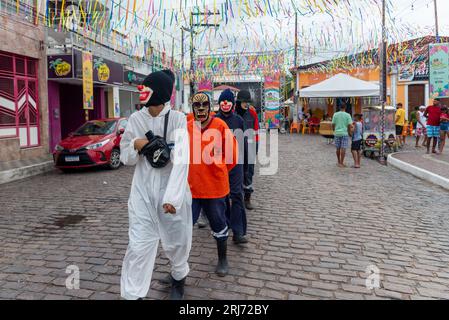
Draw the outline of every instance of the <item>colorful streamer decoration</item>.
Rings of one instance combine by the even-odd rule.
[[[180,68],[183,55],[189,62],[190,31],[181,40],[181,28],[195,32],[193,39],[195,67],[195,78],[205,79],[212,71],[223,75],[249,72],[263,75],[271,72],[286,71],[294,64],[294,27],[295,15],[299,16],[298,36],[300,45],[298,53],[301,65],[312,65],[306,72],[333,72],[339,70],[351,70],[355,68],[376,66],[378,62],[378,51],[381,31],[379,27],[380,15],[380,1],[376,0],[183,0],[176,1],[148,0],[85,0],[74,2],[65,0],[52,2],[48,0],[1,0],[0,13],[31,16],[35,25],[42,24],[59,32],[74,31],[75,37],[87,39],[96,43],[106,44],[114,50],[140,61],[146,60],[152,55],[166,63],[172,59],[167,56],[174,54],[175,66]],[[433,33],[433,29],[402,23],[395,12],[396,1],[387,0],[388,14],[388,39],[391,44],[402,43],[404,39],[419,38]],[[410,52],[410,46],[419,46],[419,42],[406,45],[390,46],[389,58],[392,62],[413,63],[423,54]],[[237,71],[229,67],[233,60],[229,56],[243,57],[236,63],[241,64]],[[282,61],[269,61],[274,56],[282,56]],[[243,56],[252,60],[246,65]],[[254,64],[255,60],[264,62]],[[183,46],[186,52],[180,52]]]

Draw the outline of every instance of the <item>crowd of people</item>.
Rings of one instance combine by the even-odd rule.
[[[434,99],[433,105],[427,107],[423,106],[416,108],[414,112],[411,113],[411,122],[415,132],[416,140],[415,147],[418,148],[425,147],[427,150],[427,154],[442,154],[445,148],[447,138],[449,138],[449,111],[447,106],[442,106],[440,99]],[[398,143],[401,148],[406,145],[406,136],[404,133],[404,128],[406,125],[406,113],[401,103],[399,103],[397,107],[396,118],[396,134],[398,138]]]
[[[192,113],[188,115],[172,110],[169,104],[175,81],[174,74],[169,70],[151,73],[139,87],[140,101],[144,107],[129,118],[128,125],[121,141],[121,160],[125,165],[136,166],[128,202],[129,220],[129,243],[123,263],[121,279],[121,294],[123,298],[132,300],[143,299],[149,291],[159,242],[170,262],[171,270],[168,280],[171,284],[170,298],[174,300],[183,299],[185,282],[190,270],[188,260],[192,244],[193,227],[202,215],[207,218],[217,247],[217,262],[215,273],[222,278],[228,274],[227,243],[231,230],[235,245],[242,245],[248,242],[246,210],[253,210],[252,195],[254,191],[253,180],[259,137],[259,120],[256,112],[251,105],[251,94],[247,91],[240,91],[236,98],[231,90],[223,91],[218,101],[219,110],[216,114],[212,112],[212,102],[206,93],[196,93],[191,98]],[[441,107],[441,100],[435,99],[432,106],[418,108],[413,117],[415,121],[416,147],[420,147],[421,137],[428,153],[439,154],[443,152],[446,139],[449,135],[449,114],[447,106]],[[346,150],[350,145],[356,170],[361,167],[361,153],[363,142],[363,116],[357,113],[353,119],[346,109],[346,105],[342,105],[332,119],[338,163],[338,167],[345,168]],[[405,145],[404,131],[406,113],[402,104],[398,104],[396,115],[396,131],[399,146]],[[311,119],[311,115],[300,111],[300,118]]]
[[[416,139],[416,148],[427,147],[427,154],[442,154],[445,148],[447,138],[449,138],[449,110],[447,106],[441,106],[441,101],[435,98],[433,105],[427,107],[423,106],[417,108],[411,115],[411,121]],[[350,146],[354,160],[354,164],[353,168],[361,168],[361,152],[363,144],[363,115],[357,113],[352,120],[349,113],[346,112],[346,105],[340,107],[338,112],[334,114],[332,121],[335,140],[334,140],[337,150],[338,167],[345,168],[345,163],[346,151]],[[398,103],[395,116],[396,132],[396,143],[401,150],[406,144],[407,129],[406,112],[402,103]]]
[[[149,74],[140,87],[140,101],[145,107],[131,116],[121,142],[121,161],[126,165],[136,166],[128,203],[129,219],[129,243],[123,263],[121,278],[121,296],[126,299],[137,300],[145,298],[150,287],[159,241],[171,265],[169,279],[171,283],[170,300],[183,300],[185,282],[190,270],[188,260],[192,244],[193,225],[197,222],[201,214],[207,217],[217,248],[218,262],[214,273],[223,278],[228,274],[227,241],[232,230],[235,245],[242,245],[248,242],[246,210],[254,210],[251,198],[254,191],[253,182],[255,160],[258,147],[258,117],[251,105],[251,94],[247,91],[241,91],[236,98],[230,90],[224,90],[218,101],[220,109],[217,114],[212,114],[210,97],[203,93],[196,93],[191,98],[192,114],[187,117],[183,113],[172,110],[169,104],[175,80],[173,72],[166,70]]]

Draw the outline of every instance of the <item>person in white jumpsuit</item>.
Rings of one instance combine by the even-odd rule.
[[[192,198],[187,179],[189,167],[189,144],[186,118],[182,113],[171,110],[170,105],[165,105],[159,115],[154,118],[148,110],[154,105],[165,104],[170,97],[173,86],[166,83],[167,79],[160,72],[151,74],[139,89],[146,90],[150,88],[150,97],[141,95],[141,102],[146,102],[146,107],[135,113],[130,117],[126,130],[121,141],[121,160],[125,165],[132,166],[136,165],[128,204],[129,210],[129,243],[123,264],[121,278],[121,296],[128,300],[142,299],[147,296],[150,287],[159,241],[171,265],[171,275],[173,280],[170,298],[175,299],[182,299],[184,292],[184,283],[189,271],[188,259],[192,243]],[[165,116],[170,111],[166,141],[170,144],[174,142],[174,147],[171,153],[172,161],[166,167],[158,169],[153,168],[144,156],[140,155],[135,147],[137,139],[145,139],[146,133],[150,130],[156,135],[163,137]],[[165,211],[166,204],[174,208],[175,213]],[[185,135],[174,135],[177,129],[185,130]],[[161,71],[167,75],[172,76],[171,71]],[[173,161],[174,154],[180,157],[177,161]]]

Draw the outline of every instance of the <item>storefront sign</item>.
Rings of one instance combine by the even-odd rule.
[[[97,56],[93,55],[93,81],[96,83],[102,83],[114,85],[123,85],[124,75],[123,65],[114,62]],[[76,49],[74,52],[76,64],[76,78],[82,78],[82,73],[79,66],[81,64],[82,66],[82,53]]]
[[[124,83],[126,83],[136,85],[140,85],[145,80],[146,76],[142,74],[137,73],[133,71],[128,70],[124,72]]]
[[[279,128],[280,124],[280,76],[277,72],[274,77],[265,77],[265,93],[264,97],[265,103],[265,118],[267,126],[267,129],[275,129]]]
[[[48,56],[48,79],[62,79],[73,78],[73,55],[55,55],[53,56]]]
[[[95,56],[94,57],[94,81],[99,82],[111,84],[123,84],[123,66],[114,62]]]
[[[93,55],[89,52],[82,52],[82,68],[83,90],[83,108],[86,110],[94,110],[93,82]]]
[[[432,98],[449,98],[449,44],[431,44],[430,47],[430,96]]]

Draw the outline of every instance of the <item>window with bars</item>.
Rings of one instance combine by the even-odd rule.
[[[8,53],[0,52],[0,139],[5,138],[18,137],[22,148],[34,147],[40,145],[39,126],[39,107],[38,90],[37,65],[38,61],[35,59],[13,55]]]

